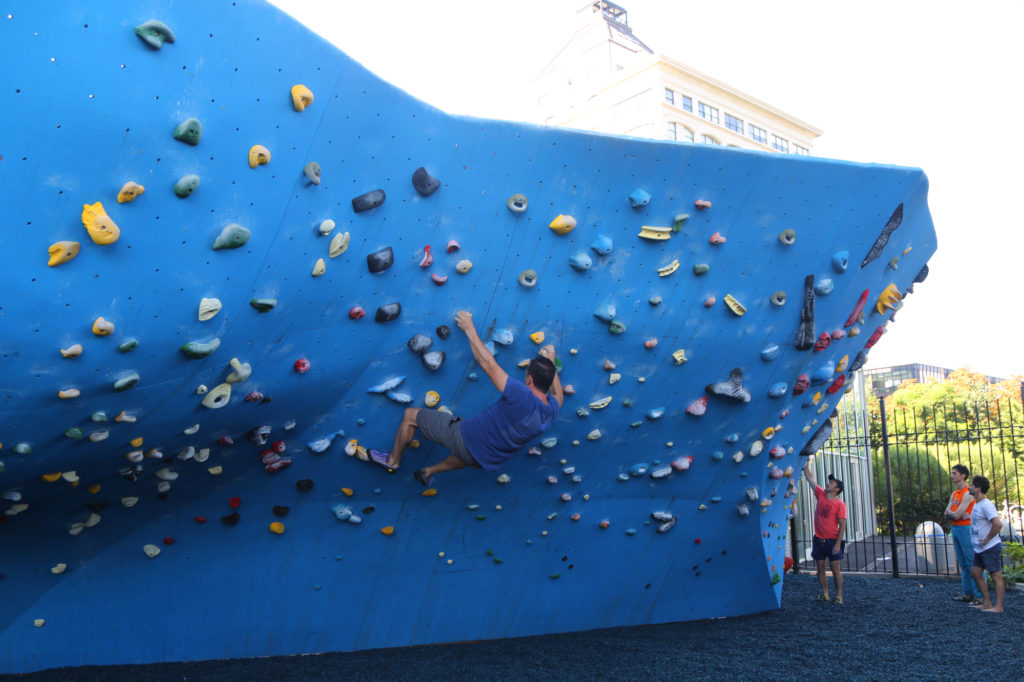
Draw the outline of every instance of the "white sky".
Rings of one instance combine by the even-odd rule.
[[[917,286],[886,337],[872,351],[868,367],[918,362],[955,368],[962,366],[1003,378],[1024,373],[1021,354],[1024,221],[1016,199],[1024,194],[1024,131],[1017,119],[1024,114],[1024,0],[983,0],[974,3],[942,0],[862,0],[856,3],[802,0],[701,0],[620,0],[635,35],[652,48],[825,130],[812,151],[816,156],[921,167],[930,179],[929,203],[940,244],[927,282]],[[530,82],[573,34],[576,12],[587,0],[429,0],[271,0],[383,78],[447,112],[513,120],[533,119]]]

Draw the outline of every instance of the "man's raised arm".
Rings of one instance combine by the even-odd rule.
[[[807,459],[808,460],[804,468],[804,475],[810,485],[812,489],[818,487],[812,471],[813,457]]]
[[[503,393],[509,376],[497,363],[493,356],[487,349],[476,331],[471,312],[462,310],[457,313],[455,319],[457,325],[467,336],[473,356],[481,368],[485,372],[499,392]]]

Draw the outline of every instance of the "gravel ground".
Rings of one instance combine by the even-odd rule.
[[[842,606],[816,602],[817,584],[814,575],[787,576],[781,610],[730,619],[608,629],[588,632],[468,643],[314,655],[165,664],[67,668],[13,677],[18,680],[207,680],[220,682],[230,680],[509,680],[518,679],[569,680],[792,680],[823,676],[862,680],[944,680],[965,675],[984,680],[1024,680],[1024,592],[1009,591],[1004,614],[986,614],[951,600],[959,588],[956,581],[930,579],[848,576],[844,587],[846,603]],[[953,628],[959,628],[955,650],[946,643]],[[975,669],[967,668],[970,660],[979,663]]]

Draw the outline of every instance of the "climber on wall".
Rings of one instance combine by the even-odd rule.
[[[398,469],[406,448],[413,439],[418,427],[424,437],[449,450],[449,456],[434,465],[417,470],[413,476],[424,486],[432,486],[434,474],[470,466],[498,470],[504,462],[549,428],[563,402],[563,390],[554,365],[555,349],[552,344],[540,348],[539,357],[530,360],[524,381],[509,377],[486,348],[476,331],[471,313],[461,310],[455,317],[457,325],[467,336],[474,358],[501,394],[501,398],[475,416],[463,421],[457,416],[431,409],[407,408],[395,436],[393,448],[390,453],[370,449],[371,460],[391,469]]]

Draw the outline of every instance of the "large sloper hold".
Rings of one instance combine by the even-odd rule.
[[[814,286],[814,275],[806,275],[804,285],[804,291],[803,306],[801,312],[801,319],[798,329],[795,342],[795,346],[797,350],[808,350],[814,347],[816,340],[814,326],[814,301],[815,297]]]
[[[905,295],[908,294],[913,293],[914,289],[914,284],[923,283],[926,279],[929,273],[929,268],[927,264],[925,264],[914,279],[912,284],[908,288]]]
[[[388,269],[392,266],[394,259],[393,248],[389,246],[381,250],[370,254],[366,257],[369,270],[372,273],[378,273]]]
[[[710,394],[731,398],[744,403],[749,403],[751,399],[751,394],[742,384],[743,374],[741,368],[734,368],[730,373],[729,378],[725,381],[707,385],[705,390]]]
[[[867,357],[867,350],[861,350],[850,364],[848,368],[850,374],[857,371],[866,363]]]
[[[356,197],[351,200],[354,212],[359,213],[367,211],[377,207],[384,203],[385,199],[385,192],[381,189],[376,189]]]
[[[893,232],[900,226],[903,216],[903,203],[900,203],[891,216],[862,262],[860,267],[862,268],[880,256],[882,251],[887,244]]]
[[[838,414],[837,410],[833,410],[829,418],[825,420],[819,428],[809,440],[799,454],[803,457],[808,457],[816,453],[824,444],[829,438],[833,429],[833,424],[832,419],[836,418]]]

